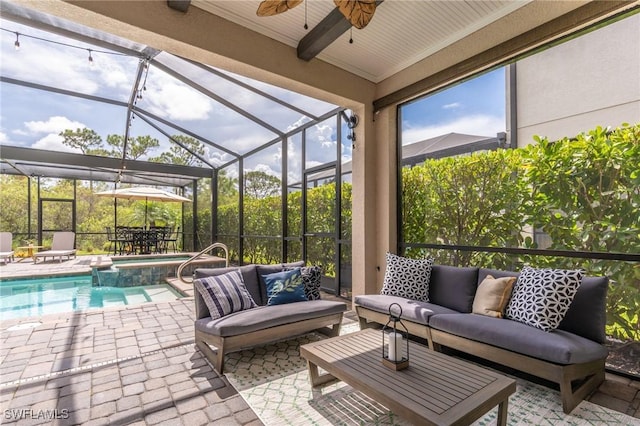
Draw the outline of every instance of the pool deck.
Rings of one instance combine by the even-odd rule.
[[[62,419],[52,424],[106,425],[111,424],[156,425],[258,425],[262,423],[224,376],[218,375],[194,345],[194,305],[192,296],[173,301],[66,314],[58,314],[20,320],[0,321],[0,405],[3,411],[2,424],[51,424],[46,418],[33,419],[20,410],[57,410]],[[588,399],[593,402],[640,418],[640,383],[607,373],[607,381]],[[74,269],[70,262],[46,264],[52,269],[69,271]],[[25,262],[23,267],[39,267],[44,275],[52,275],[44,266]],[[344,322],[357,321],[354,311],[349,311]]]

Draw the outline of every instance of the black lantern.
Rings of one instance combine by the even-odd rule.
[[[396,371],[402,370],[408,367],[409,363],[409,347],[408,330],[401,321],[402,309],[398,303],[392,303],[389,307],[389,319],[382,329],[382,361],[385,366]]]

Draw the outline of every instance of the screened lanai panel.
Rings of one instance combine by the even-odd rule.
[[[217,70],[207,66],[195,64],[162,51],[154,60],[175,70],[198,85],[215,94],[229,100],[236,106],[282,132],[301,124],[310,120],[309,116],[251,90],[247,87],[225,78],[219,74]]]
[[[211,97],[212,94],[193,87],[186,83],[185,77],[182,73],[172,71],[159,62],[150,65],[142,98],[136,102],[138,107],[165,120],[172,122],[181,127],[186,128],[205,139],[215,142],[235,152],[242,154],[246,153],[273,139],[277,135]]]
[[[337,161],[337,121],[334,116],[324,121],[316,124],[312,126],[305,131],[305,167],[310,168]]]
[[[126,117],[126,107],[29,88],[7,83],[0,83],[2,95],[2,119],[0,130],[6,137],[2,144],[58,151],[63,151],[80,153],[81,149],[71,147],[62,143],[63,138],[60,134],[66,130],[74,131],[86,128],[94,131],[101,140],[105,142],[109,134],[123,135],[125,129]]]
[[[3,20],[0,26],[4,31],[0,31],[0,54],[2,58],[2,76],[52,87],[126,102],[130,95],[136,76],[136,71],[139,61],[137,57],[130,56],[101,47],[54,34],[8,21]],[[20,46],[19,51],[14,48],[16,37],[15,31],[19,33],[18,39]]]
[[[295,92],[246,77],[223,70],[218,70],[219,72],[239,81],[249,85],[256,89],[317,117],[327,113],[337,108],[337,105],[326,102],[300,94]]]
[[[236,157],[218,148],[214,141],[203,141],[189,129],[180,128],[169,122],[156,120],[153,116],[148,116],[144,112],[136,113],[131,128],[133,133],[141,135],[152,135],[158,140],[159,145],[149,152],[148,158],[153,161],[201,167],[219,166],[227,163]],[[197,159],[192,153],[201,156],[208,164]],[[180,144],[184,145],[188,150],[184,149]]]

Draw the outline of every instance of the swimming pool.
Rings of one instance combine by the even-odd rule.
[[[116,257],[96,259],[91,265],[94,278],[94,285],[118,287],[147,286],[163,281],[168,277],[175,277],[178,267],[192,256],[193,254],[179,256],[146,256]],[[190,276],[197,267],[225,267],[225,259],[209,255],[202,255],[185,268],[183,275]]]
[[[157,284],[122,288],[107,286],[96,287],[92,285],[92,275],[72,276],[14,280],[0,282],[0,320],[4,320],[37,316],[51,314],[97,309],[114,306],[134,305],[146,302],[157,302],[175,300],[182,297],[174,288],[167,284]]]

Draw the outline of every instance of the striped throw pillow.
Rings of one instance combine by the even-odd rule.
[[[217,276],[212,276],[194,280],[194,285],[196,289],[202,296],[209,310],[212,319],[220,318],[231,313],[253,308],[257,306],[245,286],[243,280],[241,273],[238,271],[233,271]]]

